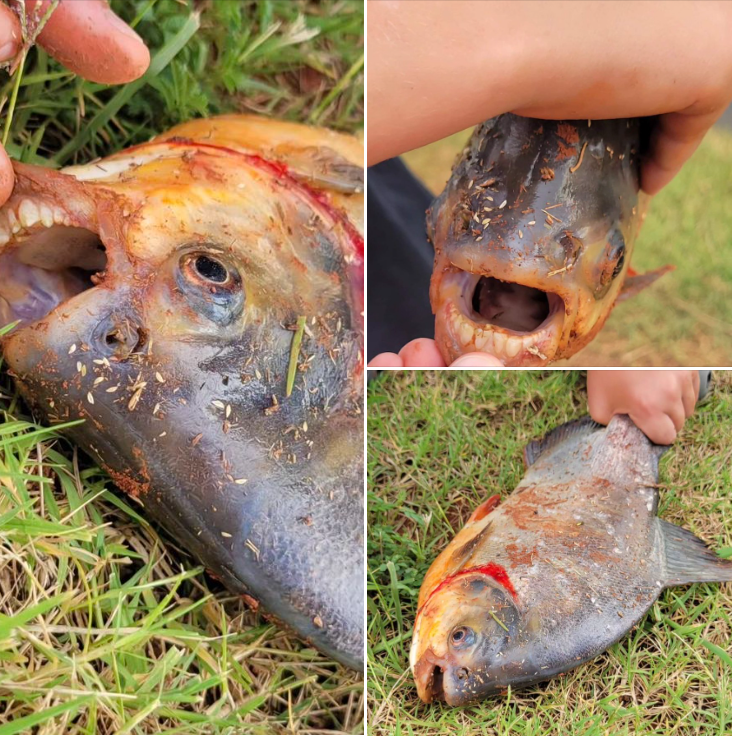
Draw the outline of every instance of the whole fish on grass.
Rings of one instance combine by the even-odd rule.
[[[15,163],[16,184],[11,199],[0,210],[0,324],[20,323],[0,341],[3,356],[28,404],[52,423],[84,420],[68,433],[106,469],[119,487],[133,497],[224,584],[340,662],[360,670],[363,662],[363,459],[362,454],[363,150],[358,140],[324,130],[247,116],[227,116],[184,124],[153,140],[92,164],[59,171]]]
[[[427,703],[437,700],[456,706],[472,703],[509,687],[528,686],[588,662],[627,634],[642,618],[667,587],[699,582],[732,581],[732,562],[719,558],[690,532],[658,518],[658,460],[668,447],[653,445],[627,416],[615,416],[606,428],[586,418],[563,425],[525,449],[526,474],[512,494],[500,504],[496,495],[477,508],[467,523],[429,568],[420,592],[410,659],[420,698]]]
[[[630,269],[631,254],[645,213],[646,199],[639,192],[639,156],[642,144],[639,119],[564,121],[539,120],[507,114],[478,125],[455,167],[445,189],[428,212],[427,230],[436,252],[430,293],[437,345],[448,364],[466,352],[485,350],[512,366],[542,365],[573,355],[595,337],[617,301],[631,296],[672,268],[667,266],[641,276]]]

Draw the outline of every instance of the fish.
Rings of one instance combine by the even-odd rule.
[[[652,444],[627,415],[615,415],[606,428],[585,417],[560,426],[525,449],[526,474],[504,502],[496,495],[483,502],[429,568],[420,591],[410,653],[410,664],[419,695],[424,702],[442,701],[451,706],[469,705],[508,688],[527,687],[577,667],[601,654],[638,624],[665,588],[699,582],[732,582],[732,561],[718,557],[694,533],[658,518],[659,457],[669,448]]]
[[[509,366],[541,366],[574,355],[596,336],[616,303],[639,292],[674,267],[668,266],[640,275],[630,269],[631,256],[649,201],[639,189],[639,158],[646,132],[639,119],[550,121],[505,114],[479,125],[456,162],[445,188],[427,212],[427,234],[436,251],[429,295],[435,319],[435,340],[448,365],[464,353],[479,351],[491,353]]]
[[[257,116],[235,115],[189,121],[147,142],[98,161],[57,171],[15,162],[15,189],[0,211],[0,323],[14,327],[0,339],[0,350],[21,394],[38,416],[58,425],[108,473],[114,483],[227,588],[344,666],[364,669],[363,408],[363,147],[356,137]]]

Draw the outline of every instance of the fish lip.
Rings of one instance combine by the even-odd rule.
[[[472,308],[472,297],[481,277],[497,278],[487,271],[467,271],[451,263],[444,271],[438,289],[439,308],[436,314],[449,342],[459,354],[476,351],[487,352],[498,358],[507,366],[545,365],[555,357],[559,349],[565,323],[566,305],[565,298],[558,293],[537,288],[520,280],[502,281],[533,288],[546,294],[549,305],[549,312],[541,324],[532,331],[518,331],[492,324]]]

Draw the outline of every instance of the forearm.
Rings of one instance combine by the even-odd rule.
[[[686,110],[699,119],[700,128],[710,124],[704,115],[717,116],[719,108],[695,109],[699,99],[708,100],[710,87],[718,87],[723,98],[732,82],[728,77],[730,65],[719,65],[719,54],[728,54],[731,13],[727,3],[667,2],[483,2],[479,0],[455,0],[445,3],[428,0],[371,0],[368,4],[369,69],[368,84],[369,135],[368,144],[370,164],[426,144],[508,110],[535,117],[558,118],[625,117]],[[703,23],[689,20],[702,14]],[[699,78],[706,80],[704,90],[699,87]]]

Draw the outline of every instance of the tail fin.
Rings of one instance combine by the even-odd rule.
[[[700,582],[732,582],[732,560],[726,560],[717,556],[703,541],[687,530],[658,518],[659,530],[664,541],[665,551],[664,587]]]

